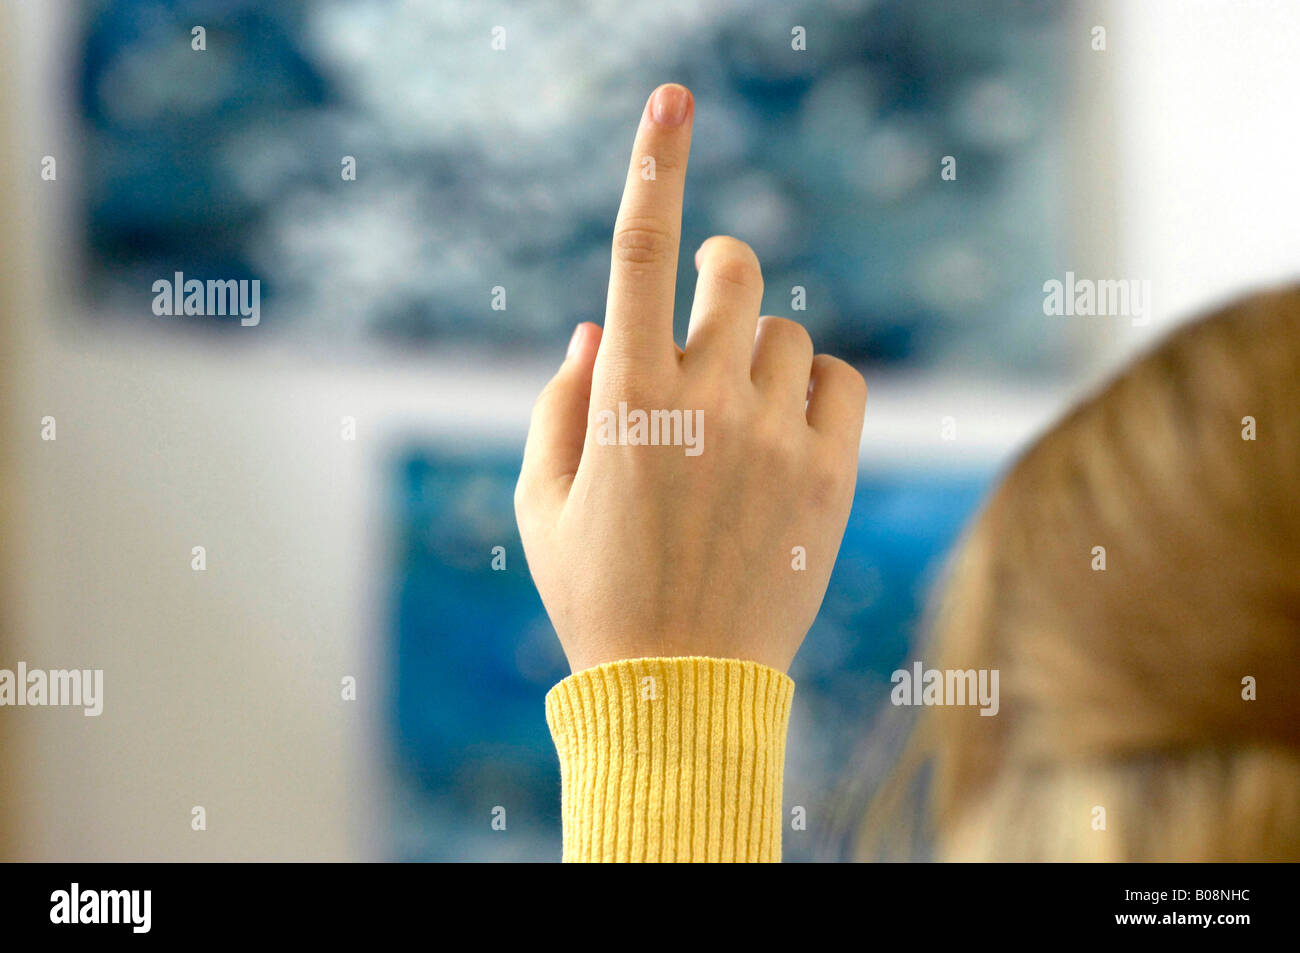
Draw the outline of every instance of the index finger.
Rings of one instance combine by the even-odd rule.
[[[675,354],[672,331],[677,260],[679,251],[683,192],[693,116],[693,98],[686,88],[675,83],[658,87],[648,101],[639,125],[613,237],[611,272],[601,356],[613,352],[640,360],[667,359]]]

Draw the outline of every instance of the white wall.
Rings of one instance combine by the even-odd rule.
[[[1300,177],[1295,173],[1300,149],[1300,7],[1293,0],[1146,0],[1116,5],[1115,28],[1109,33],[1120,84],[1116,89],[1117,200],[1123,211],[1119,223],[1119,271],[1153,280],[1157,318],[1141,338],[1160,331],[1162,325],[1250,288],[1300,277]]]

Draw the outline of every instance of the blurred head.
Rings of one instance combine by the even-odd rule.
[[[901,774],[929,765],[930,821],[939,859],[1076,860],[1300,859],[1300,389],[1300,289],[1252,297],[1184,328],[1130,367],[1033,445],[990,497],[955,557],[934,620],[927,667],[1000,671],[1000,712],[984,718],[972,707],[925,707]],[[880,800],[867,831],[879,828],[898,790]]]

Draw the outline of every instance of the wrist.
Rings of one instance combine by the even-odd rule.
[[[605,665],[631,661],[653,659],[703,659],[756,664],[786,675],[793,658],[793,652],[781,653],[762,651],[750,646],[727,645],[730,640],[703,638],[693,632],[689,639],[679,640],[690,645],[674,644],[678,641],[667,637],[631,642],[604,642],[581,648],[564,648],[571,674],[576,674]]]

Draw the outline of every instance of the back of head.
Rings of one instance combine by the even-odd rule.
[[[930,663],[942,669],[999,671],[1000,707],[994,718],[967,707],[925,708],[908,761],[931,765],[930,810],[939,857],[954,859],[1097,860],[1300,859],[1300,289],[1252,297],[1181,329],[1087,400],[1027,451],[991,496],[955,556],[934,623]]]

